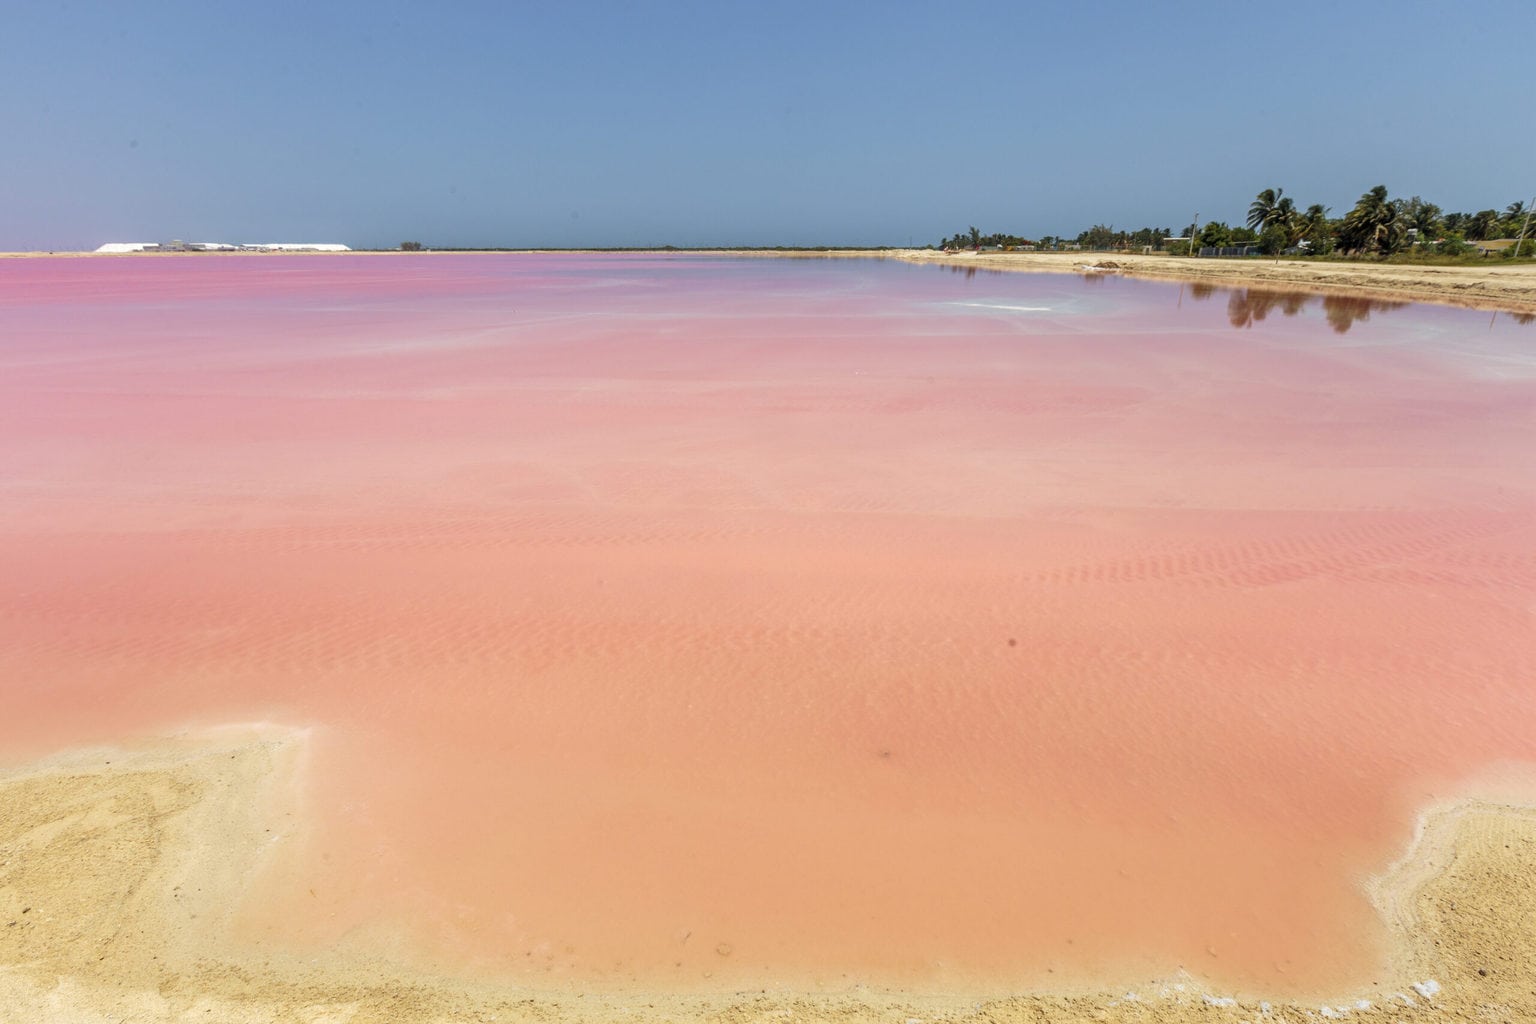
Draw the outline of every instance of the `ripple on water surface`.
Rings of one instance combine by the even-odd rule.
[[[969,277],[881,262],[490,256],[8,261],[0,267],[0,560],[0,665],[10,693],[0,735],[8,761],[76,743],[222,721],[314,723],[309,836],[282,847],[241,925],[251,942],[379,947],[476,972],[568,982],[1036,985],[1089,974],[1141,978],[1184,968],[1228,985],[1267,990],[1321,989],[1370,975],[1382,936],[1359,881],[1388,864],[1408,838],[1415,809],[1496,762],[1530,759],[1536,746],[1536,471],[1529,454],[1536,404],[1529,326],[1460,311],[1035,275]]]

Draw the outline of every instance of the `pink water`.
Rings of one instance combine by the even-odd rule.
[[[430,255],[0,260],[0,759],[16,761],[62,747],[234,720],[314,725],[313,837],[286,849],[245,913],[246,940],[302,948],[348,942],[476,974],[559,984],[1023,985],[1165,973],[1181,965],[1220,984],[1284,992],[1369,978],[1383,938],[1359,882],[1401,852],[1417,808],[1492,764],[1536,757],[1536,328],[1486,313],[1218,292],[1123,280],[959,273],[878,262]]]

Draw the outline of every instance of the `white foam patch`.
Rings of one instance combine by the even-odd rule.
[[[1225,1007],[1234,1006],[1238,1003],[1234,997],[1219,997],[1206,994],[1202,998],[1206,1004],[1218,1007]]]
[[[1428,979],[1423,982],[1415,983],[1411,986],[1421,997],[1428,999],[1441,992],[1441,987],[1437,981],[1433,979]]]
[[[958,302],[951,304],[973,308],[992,309],[1017,312],[1051,312],[1051,307],[1040,307],[970,302]]]

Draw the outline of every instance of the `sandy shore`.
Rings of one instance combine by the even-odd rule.
[[[1491,259],[1488,266],[1422,266],[1320,261],[1314,262],[1244,259],[1194,259],[1155,255],[1072,252],[1022,253],[944,253],[927,250],[901,250],[890,255],[902,261],[1010,271],[1050,273],[1097,272],[1096,266],[1128,276],[1183,281],[1196,281],[1221,286],[1255,286],[1273,290],[1342,294],[1385,300],[1430,302],[1464,307],[1536,314],[1536,264],[1509,265]]]
[[[964,992],[914,993],[857,989],[831,996],[764,991],[704,996],[641,991],[577,995],[475,984],[411,973],[388,963],[349,956],[294,957],[243,950],[226,934],[231,916],[269,844],[300,827],[294,811],[304,771],[305,734],[260,726],[218,730],[148,748],[83,750],[0,775],[0,1003],[33,1022],[285,1021],[326,1022],[575,1021],[776,1021],[804,1019],[859,1021],[1076,1021],[1129,1022],[1300,1021],[1334,1017],[1371,1021],[1532,1019],[1536,1002],[1536,810],[1513,805],[1469,801],[1426,814],[1413,847],[1370,888],[1394,936],[1388,973],[1321,1002],[1275,1004],[1208,991],[1194,977],[1172,978],[1098,996],[1038,994],[980,1001]]]

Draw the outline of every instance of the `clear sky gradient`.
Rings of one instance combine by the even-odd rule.
[[[1531,98],[1529,3],[940,3],[433,3],[372,0],[9,4],[0,41],[6,83],[0,109],[0,249],[82,249],[108,241],[337,241],[360,247],[391,247],[408,238],[432,245],[512,246],[927,243],[962,229],[1072,235],[1098,221],[1124,228],[1185,225],[1194,216],[1240,222],[1255,192],[1270,185],[1341,212],[1373,184],[1467,212],[1529,199],[1536,190],[1536,109]]]

